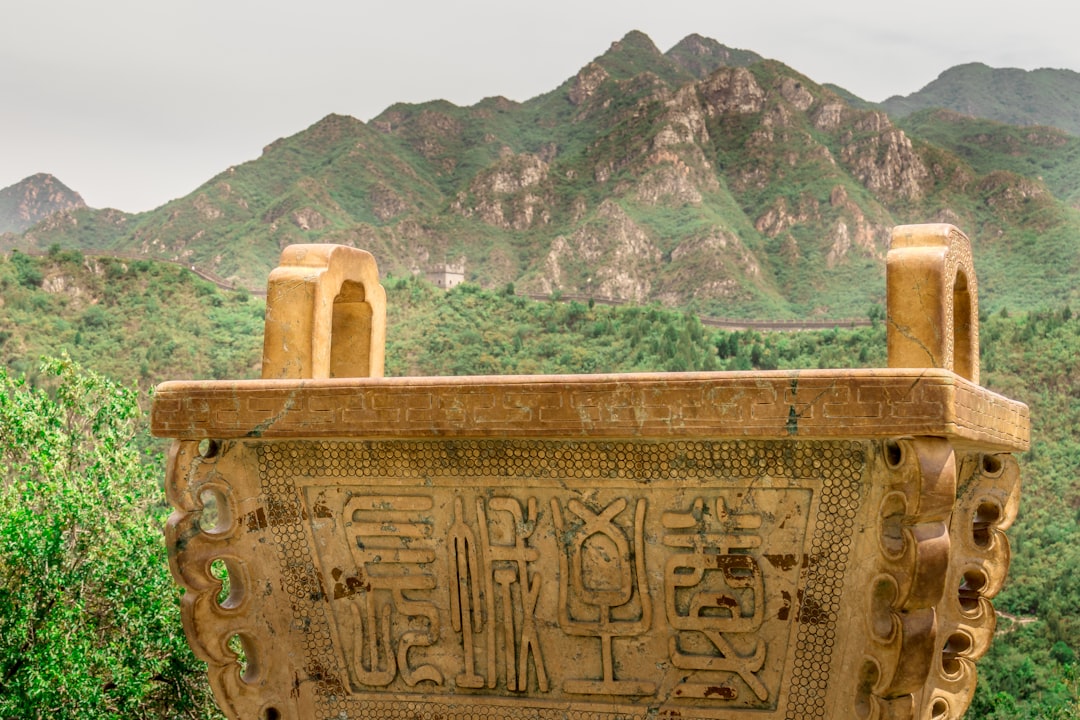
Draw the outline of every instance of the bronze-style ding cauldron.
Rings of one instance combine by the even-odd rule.
[[[979,387],[977,287],[968,238],[948,224],[897,227],[887,261],[888,369],[548,376],[382,378],[386,299],[370,254],[328,245],[291,246],[269,280],[262,380],[164,383],[157,389],[152,412],[153,434],[173,438],[166,490],[175,511],[166,528],[173,573],[183,588],[183,622],[192,647],[207,663],[216,699],[229,718],[261,720],[535,718],[594,720],[662,718],[959,718],[973,697],[976,660],[987,651],[996,624],[990,599],[1001,589],[1010,559],[1005,531],[1017,512],[1020,479],[1012,453],[1029,447],[1027,407]]]

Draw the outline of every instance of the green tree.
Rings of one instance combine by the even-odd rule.
[[[54,384],[49,390],[34,388],[0,370],[0,718],[171,718],[216,716],[205,682],[205,675],[182,637],[177,592],[170,578],[161,530],[165,509],[157,503],[159,466],[145,461],[134,442],[144,427],[134,392],[64,359],[45,361],[41,373]]]
[[[11,262],[15,267],[19,284],[27,288],[37,288],[41,286],[44,276],[34,259],[14,250],[11,255]]]

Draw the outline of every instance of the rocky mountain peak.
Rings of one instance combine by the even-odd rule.
[[[0,191],[0,232],[21,232],[54,214],[63,211],[85,207],[85,203],[80,195],[69,188],[52,175],[45,173],[38,173]]]
[[[628,33],[621,39],[613,43],[605,53],[594,60],[594,64],[599,65],[613,78],[619,80],[627,80],[646,72],[653,73],[663,81],[673,86],[678,86],[695,79],[694,75],[663,54],[646,34],[635,30]]]
[[[660,52],[649,36],[642,32],[637,30],[631,30],[621,39],[612,43],[607,54],[618,52],[642,52],[653,55],[660,55]]]
[[[685,37],[664,55],[700,79],[706,77],[722,67],[746,67],[765,59],[752,51],[730,48],[713,39],[694,33]]]
[[[603,82],[608,79],[609,75],[602,66],[595,62],[591,62],[580,70],[573,80],[568,92],[568,99],[576,106],[580,105],[593,95]]]

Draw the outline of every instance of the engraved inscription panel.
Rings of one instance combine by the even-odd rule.
[[[812,642],[799,628],[807,609],[835,606],[860,486],[867,452],[860,443],[758,442],[360,441],[277,443],[259,448],[270,476],[263,489],[293,497],[300,508],[292,526],[276,526],[293,539],[302,530],[321,592],[306,585],[291,599],[297,627],[304,627],[307,664],[329,676],[317,704],[321,716],[379,717],[381,702],[404,702],[452,717],[470,707],[497,706],[501,717],[555,717],[568,703],[594,717],[703,717],[742,710],[785,718],[793,693],[804,710],[823,703],[824,697],[796,667],[812,666],[827,674],[831,645]],[[836,613],[813,616],[814,633],[835,625]],[[303,559],[287,551],[281,561],[285,572]],[[841,493],[847,493],[840,524],[832,520]],[[320,646],[310,641],[311,634],[332,638]],[[278,466],[271,457],[285,453],[291,460]]]

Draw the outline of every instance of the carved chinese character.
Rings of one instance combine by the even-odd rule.
[[[760,700],[768,700],[768,690],[755,673],[762,669],[766,655],[765,641],[753,636],[762,626],[765,605],[764,576],[756,558],[748,553],[762,544],[758,533],[762,523],[761,513],[732,513],[721,496],[711,507],[698,497],[687,512],[664,512],[662,522],[666,532],[663,541],[666,546],[687,550],[669,556],[665,569],[665,605],[668,622],[678,631],[669,641],[670,658],[677,668],[739,676]],[[739,687],[711,677],[705,681],[684,681],[675,692],[681,697],[736,699]],[[732,635],[737,636],[741,651],[735,645]]]
[[[430,600],[416,599],[415,593],[434,590],[437,581],[430,568],[436,557],[430,523],[425,519],[434,504],[429,496],[353,496],[344,506],[344,525],[358,577],[363,577],[359,592],[352,596],[353,648],[350,671],[360,685],[382,687],[390,684],[398,674],[409,687],[423,681],[443,683],[442,673],[432,664],[410,665],[409,650],[433,645],[439,636],[438,610]],[[409,629],[395,633],[395,625]]]
[[[628,502],[620,497],[598,512],[574,499],[566,504],[572,517],[564,517],[557,499],[551,501],[554,523],[563,547],[560,553],[559,623],[565,633],[576,636],[595,637],[600,640],[601,679],[567,679],[562,687],[567,693],[614,695],[647,695],[655,692],[656,684],[647,680],[615,679],[613,638],[638,636],[648,631],[652,622],[652,607],[646,578],[643,534],[646,506],[644,498],[637,501],[633,517],[633,546],[622,527],[614,521],[627,508]],[[623,619],[617,619],[614,610],[622,610]]]
[[[525,512],[516,498],[496,497],[488,500],[476,499],[476,519],[480,541],[478,545],[473,530],[465,521],[461,498],[455,498],[455,516],[449,537],[451,577],[456,579],[451,592],[451,614],[454,630],[461,633],[466,669],[457,679],[457,685],[470,688],[497,687],[497,645],[501,643],[506,689],[522,692],[528,690],[528,659],[532,656],[539,690],[548,691],[549,684],[535,620],[535,611],[543,578],[535,570],[530,576],[529,565],[539,558],[539,552],[525,544],[535,530],[537,517],[537,499],[529,498]],[[475,634],[480,634],[486,653],[485,676],[475,672],[476,657]]]
[[[449,567],[452,580],[450,590],[451,621],[453,629],[461,634],[464,654],[465,671],[455,679],[458,686],[470,688],[481,688],[485,683],[484,677],[475,672],[474,632],[481,632],[484,626],[482,614],[481,588],[484,580],[480,573],[479,550],[472,529],[464,522],[461,499],[457,497],[455,501],[454,521],[450,528],[447,544],[449,549]],[[491,687],[494,687],[494,673],[489,675]]]

